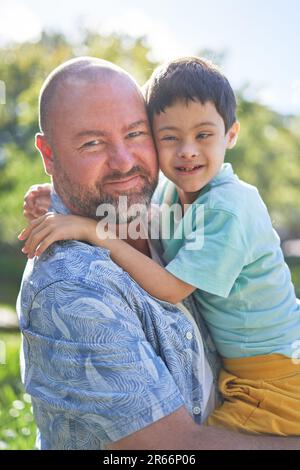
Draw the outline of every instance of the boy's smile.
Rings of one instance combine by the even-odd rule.
[[[223,119],[216,109],[214,104],[209,101],[203,104],[199,101],[177,101],[159,114],[154,115],[153,124],[154,134],[158,152],[160,168],[167,177],[176,185],[181,202],[188,204],[195,200],[200,190],[210,182],[219,171],[224,161],[226,149],[233,147],[236,141],[239,129],[239,123],[235,122],[225,135],[225,125]]]

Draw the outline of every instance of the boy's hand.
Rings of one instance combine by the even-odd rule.
[[[51,188],[51,184],[45,183],[31,186],[24,196],[23,215],[30,221],[35,219],[45,214],[48,210],[50,206],[51,200],[50,196]]]
[[[49,212],[42,216],[34,219],[29,223],[28,227],[21,232],[18,237],[19,240],[27,240],[23,248],[22,247],[22,252],[30,258],[41,255],[54,241],[75,239],[94,242],[96,234],[96,222],[91,219],[72,215],[62,215]]]

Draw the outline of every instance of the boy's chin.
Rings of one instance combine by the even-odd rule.
[[[191,182],[187,182],[184,184],[177,184],[177,188],[178,187],[183,191],[186,193],[189,193],[194,194],[199,192],[207,185],[208,181],[203,181],[199,182],[194,182],[196,183]]]

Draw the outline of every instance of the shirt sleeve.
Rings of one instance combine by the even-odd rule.
[[[202,216],[198,217],[196,225],[185,238],[184,243],[173,260],[165,268],[176,277],[193,286],[208,293],[227,298],[237,278],[240,274],[247,261],[248,256],[245,239],[238,218],[233,214],[223,210],[212,209],[204,211]]]
[[[59,448],[60,433],[74,431],[69,440],[75,448],[81,448],[84,442],[86,448],[94,448],[92,443],[96,440],[105,445],[109,442],[118,440],[172,413],[184,404],[183,398],[165,364],[155,352],[146,338],[137,316],[119,296],[111,292],[102,293],[97,290],[65,281],[61,281],[51,285],[38,294],[33,304],[30,316],[30,328],[23,330],[24,347],[30,348],[30,364],[25,377],[26,390],[32,395],[34,403],[44,411],[36,414],[37,423],[42,435],[49,436],[49,429],[59,422],[51,436],[51,446]]]

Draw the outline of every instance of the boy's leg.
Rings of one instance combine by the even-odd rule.
[[[286,436],[300,436],[300,367],[293,365],[291,359],[278,355],[278,362],[273,361],[275,355],[267,357],[267,369],[266,367],[265,357],[249,358],[249,379],[245,378],[247,374],[247,359],[230,360],[231,370],[233,362],[234,367],[238,372],[242,371],[242,378],[223,369],[220,374],[219,387],[225,402],[208,417],[207,424],[224,427],[234,430],[256,434],[261,433]],[[242,368],[239,367],[239,361],[242,361]],[[255,361],[254,370],[250,368]],[[257,372],[257,379],[253,378]]]

